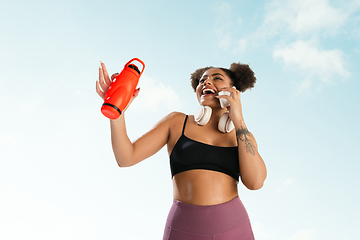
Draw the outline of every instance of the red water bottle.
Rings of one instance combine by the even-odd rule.
[[[101,112],[108,118],[113,119],[117,119],[121,114],[128,104],[135,91],[137,85],[140,77],[144,71],[145,65],[140,59],[135,58],[126,63],[124,68],[121,73],[117,76],[111,84],[105,96],[105,100],[101,108]],[[137,61],[142,64],[142,68],[141,73],[136,65],[132,64],[133,61]]]

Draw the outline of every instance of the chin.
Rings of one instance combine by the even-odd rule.
[[[205,101],[200,101],[200,105],[203,106],[208,106],[212,108],[220,108],[220,103],[212,101],[207,100]]]

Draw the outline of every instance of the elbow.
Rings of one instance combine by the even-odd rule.
[[[120,168],[124,168],[133,166],[133,164],[129,164],[119,163],[118,161],[118,165]]]
[[[122,164],[118,163],[118,166],[121,168],[123,168],[128,167]]]
[[[246,188],[248,188],[250,190],[258,190],[262,188],[264,183],[264,181],[263,180],[259,180],[255,181],[254,180],[250,181],[249,180],[247,181],[246,179],[242,179],[242,181]]]
[[[251,184],[244,185],[250,190],[258,190],[262,188],[263,186],[263,182],[259,183]]]
[[[119,167],[122,168],[129,167],[133,165],[134,164],[125,163],[127,162],[122,162],[117,159],[116,160],[116,161]]]

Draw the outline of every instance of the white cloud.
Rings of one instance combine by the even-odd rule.
[[[22,104],[21,109],[24,113],[29,113],[34,112],[38,110],[41,102],[41,100],[38,96],[36,99],[34,99],[27,101]]]
[[[243,38],[239,40],[238,43],[238,47],[237,49],[240,53],[245,52],[248,44],[248,40],[245,38]]]
[[[345,78],[350,76],[350,72],[346,70],[345,65],[344,53],[340,49],[326,50],[320,50],[313,41],[308,41],[298,40],[286,46],[278,47],[275,49],[273,54],[274,58],[280,59],[284,62],[285,66],[294,67],[304,72],[307,77],[304,82],[300,83],[300,89],[308,89],[311,85],[311,81],[315,76],[323,82],[328,83],[335,77],[333,76],[340,77],[338,76]]]
[[[320,0],[316,1],[310,0],[296,0],[292,1],[280,0],[276,0],[269,4],[268,7],[267,14],[264,21],[264,28],[274,33],[286,30],[296,34],[304,34],[325,31],[330,33],[334,33],[344,24],[348,17],[349,13],[331,6],[328,0]]]
[[[315,234],[315,232],[316,231],[307,229],[303,229],[296,232],[296,233],[286,240],[316,240],[317,238]]]
[[[291,1],[283,0],[274,0],[266,6],[266,14],[263,23],[256,31],[240,40],[238,45],[239,50],[248,48],[250,44],[254,46],[266,44],[269,45],[270,40],[275,40],[275,47],[273,51],[273,58],[282,60],[286,67],[290,67],[294,70],[293,75],[298,75],[301,70],[300,76],[304,79],[296,83],[298,94],[310,89],[315,85],[320,88],[324,82],[328,84],[339,78],[346,78],[350,76],[350,72],[347,70],[345,54],[341,46],[334,49],[327,49],[323,45],[324,41],[338,34],[344,34],[355,39],[358,34],[357,26],[354,22],[359,22],[358,17],[355,13],[360,9],[360,4],[358,0],[347,1],[340,5],[336,5],[328,0],[321,0],[317,1],[309,0],[295,0]]]
[[[229,33],[225,34],[218,34],[222,36],[219,36],[219,44],[220,48],[225,49],[225,50],[229,48],[231,46],[232,42],[232,38],[230,34]]]
[[[222,2],[218,4],[215,4],[214,9],[216,18],[215,27],[215,32],[218,39],[218,44],[221,49],[225,50],[231,47],[234,41],[231,33],[233,29],[232,28],[232,23],[233,25],[231,18],[232,8],[229,4],[225,2]],[[237,23],[239,25],[241,25],[242,18],[238,18]]]
[[[286,178],[278,188],[277,191],[278,194],[282,193],[284,190],[286,188],[293,184],[295,180],[294,178]]]
[[[38,96],[22,96],[19,98],[17,98],[13,95],[5,95],[0,97],[0,107],[6,108],[12,104],[18,106],[18,108],[14,109],[15,108],[9,109],[12,111],[23,114],[27,114],[32,113],[38,110],[42,101],[42,97]]]
[[[0,103],[2,104],[8,102],[9,102],[9,100],[11,97],[11,95],[4,95],[0,97]]]
[[[255,239],[264,239],[269,240],[276,239],[274,235],[273,231],[272,231],[262,223],[260,222],[254,222],[250,225],[252,225],[253,232],[255,237]]]
[[[31,197],[27,193],[22,190],[12,190],[0,190],[0,230],[0,239],[15,240],[24,239],[49,240],[61,240],[65,239],[69,240],[84,239],[94,240],[98,239],[98,232],[94,224],[79,216],[69,214],[64,212],[56,207]]]
[[[177,110],[175,111],[180,111],[183,106],[182,102],[178,94],[169,86],[167,86],[162,83],[143,75],[141,81],[139,85],[140,87],[140,91],[138,96],[132,104],[131,108],[137,111],[144,111],[155,112],[160,110],[172,111]]]
[[[283,185],[286,186],[288,186],[292,184],[293,183],[295,179],[293,178],[288,178],[284,181]]]
[[[10,146],[14,147],[18,145],[18,143],[15,138],[11,135],[7,135],[9,134],[5,135],[1,135],[0,138],[0,142],[3,148],[5,146]]]

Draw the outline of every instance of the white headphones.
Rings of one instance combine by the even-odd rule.
[[[195,121],[200,125],[205,125],[209,122],[212,112],[212,108],[208,106],[200,106],[196,111],[194,115]],[[220,132],[226,133],[230,132],[235,128],[234,125],[229,116],[229,112],[226,112],[221,116],[218,124],[218,128]],[[226,99],[220,98],[222,99],[219,99],[221,107],[224,108],[230,105],[230,104]],[[222,91],[217,95],[226,95],[230,96],[230,93],[226,91]]]

